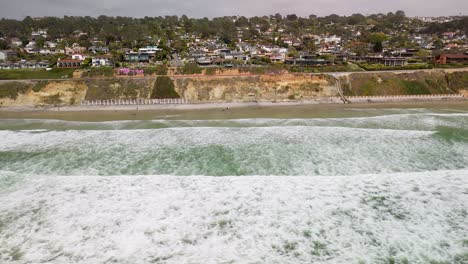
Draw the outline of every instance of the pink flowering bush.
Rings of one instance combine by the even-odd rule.
[[[118,72],[119,75],[127,75],[131,76],[136,75],[142,75],[144,74],[144,70],[142,69],[134,69],[124,68],[120,68]]]

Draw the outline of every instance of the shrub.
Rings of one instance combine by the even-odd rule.
[[[206,68],[205,71],[205,75],[215,75],[216,73],[216,69],[214,68]]]
[[[124,68],[120,68],[118,72],[119,75],[126,75],[133,76],[135,75],[144,74],[144,70],[140,69],[134,69]]]
[[[405,89],[406,94],[412,95],[419,94],[429,94],[431,93],[427,86],[425,84],[415,81],[402,80],[402,83]]]
[[[12,83],[7,83],[0,85],[0,98],[9,98],[15,100],[16,100],[19,94],[24,94],[28,89],[28,85],[24,83],[20,82],[10,82]]]
[[[110,67],[101,67],[97,68],[93,68],[84,72],[83,71],[82,77],[101,77],[103,76],[108,77],[112,77],[113,75],[113,69]]]
[[[197,64],[193,62],[189,62],[184,65],[181,70],[182,72],[182,74],[199,74],[203,71],[202,70]]]
[[[402,66],[386,66],[382,64],[359,64],[360,67],[368,71],[372,71],[389,70],[406,70],[425,69],[432,69],[433,65],[422,63],[420,64],[414,64]]]
[[[58,93],[56,94],[42,97],[42,101],[44,104],[53,105],[57,105],[62,103],[62,100],[60,98],[60,94]]]
[[[168,71],[168,69],[166,65],[159,65],[161,66],[153,67],[149,67],[144,69],[144,75],[146,76],[155,74],[158,75],[167,75]]]
[[[47,81],[40,81],[36,83],[32,88],[32,89],[34,92],[38,92],[42,90],[48,83]]]
[[[250,67],[246,68],[239,68],[239,73],[243,73],[258,74],[265,74],[266,72],[266,67]]]
[[[151,98],[158,98],[156,99],[165,98],[180,98],[180,95],[175,91],[175,87],[173,82],[172,79],[166,76],[159,76],[156,80],[154,87],[151,93]]]

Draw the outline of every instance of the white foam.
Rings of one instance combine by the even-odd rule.
[[[398,260],[406,259],[411,263],[427,263],[431,260],[453,262],[457,255],[464,252],[463,240],[468,230],[466,209],[468,170],[386,175],[362,175],[354,177],[214,177],[194,176],[188,177],[156,176],[82,177],[30,177],[18,186],[0,194],[0,260],[8,262],[16,255],[20,263],[101,263],[115,261],[119,263],[147,263],[151,261],[169,263],[356,263],[362,259],[370,263],[384,262],[391,258]]]
[[[468,146],[463,142],[448,142],[434,137],[434,132],[426,131],[333,127],[287,126],[285,127],[215,127],[189,127],[148,130],[80,130],[52,131],[39,133],[0,131],[0,148],[6,155],[0,164],[6,170],[16,171],[23,174],[76,175],[149,174],[202,175],[349,175],[369,173],[385,173],[467,168],[468,160]]]

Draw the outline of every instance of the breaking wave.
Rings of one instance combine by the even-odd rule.
[[[466,263],[468,220],[466,202],[468,198],[468,114],[419,112],[407,114],[403,111],[383,116],[339,118],[287,119],[187,120],[158,120],[91,122],[10,119],[0,121],[0,263],[324,263]]]

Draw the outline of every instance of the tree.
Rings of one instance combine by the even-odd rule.
[[[387,40],[388,38],[386,35],[386,34],[379,32],[381,33],[374,33],[369,36],[369,42],[373,44],[374,44],[373,51],[377,53],[379,53],[383,51],[383,42]]]
[[[45,43],[45,39],[41,36],[37,38],[35,42],[37,47],[39,48],[43,48]]]
[[[387,35],[381,32],[377,33],[374,33],[369,36],[369,42],[374,44],[380,42],[382,43],[388,39]]]
[[[286,20],[290,21],[294,21],[298,19],[298,16],[295,14],[291,14],[286,16]]]
[[[439,50],[443,49],[445,45],[444,46],[444,42],[440,39],[437,38],[434,42],[434,45],[437,50]]]
[[[8,44],[5,40],[1,39],[0,40],[0,50],[3,50],[8,48]]]
[[[417,52],[416,51],[416,56],[424,60],[426,60],[430,55],[431,57],[432,52],[430,50],[426,50],[422,49]]]
[[[315,52],[317,48],[316,49],[315,39],[311,38],[307,38],[303,39],[303,48],[310,53],[311,53]]]
[[[348,24],[353,25],[355,25],[363,23],[366,21],[366,17],[361,14],[352,14],[348,19]]]
[[[29,39],[25,36],[22,36],[20,39],[22,43],[23,46],[25,46],[29,43]]]
[[[173,50],[177,53],[180,53],[186,51],[188,49],[187,44],[184,40],[177,40],[173,42],[172,46]]]
[[[347,48],[352,52],[356,54],[358,56],[364,56],[368,54],[369,50],[369,48],[368,43],[358,42],[354,42],[356,43],[351,43]]]
[[[376,53],[381,53],[383,50],[383,46],[382,42],[376,42],[373,47],[373,51]]]
[[[172,98],[180,98],[180,95],[175,91],[175,87],[173,82],[172,79],[166,76],[158,76],[155,83],[150,97],[153,99]]]

